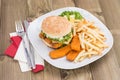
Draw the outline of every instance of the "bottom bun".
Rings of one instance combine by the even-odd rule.
[[[42,40],[48,47],[56,49],[62,46],[64,44],[60,43],[52,43],[50,44],[43,39]]]

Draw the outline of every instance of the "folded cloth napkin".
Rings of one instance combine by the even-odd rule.
[[[13,60],[18,60],[20,67],[22,72],[24,72],[32,70],[34,72],[38,72],[42,70],[44,70],[44,61],[40,56],[37,51],[33,48],[34,52],[33,50],[34,54],[33,52],[34,56],[35,62],[35,66],[36,64],[35,69],[31,69],[28,64],[27,61],[26,57],[25,56],[25,51],[24,50],[22,38],[19,36],[18,36],[16,32],[12,32],[14,33],[10,33],[11,44],[10,45],[5,51],[5,54],[13,58],[15,59]],[[26,38],[26,37],[27,36],[23,37]]]
[[[17,50],[22,38],[16,35],[12,36],[14,37],[10,37],[11,41],[10,47],[9,45],[8,47],[5,51],[5,54],[13,58],[14,58],[15,55]]]

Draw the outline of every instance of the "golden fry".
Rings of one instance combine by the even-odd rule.
[[[68,53],[71,49],[70,45],[68,45],[59,49],[54,50],[49,53],[50,57],[54,59],[63,57],[64,56]]]
[[[80,51],[80,43],[78,35],[77,35],[75,36],[74,36],[72,41],[71,44],[71,49],[76,51]]]

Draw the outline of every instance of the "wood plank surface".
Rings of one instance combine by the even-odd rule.
[[[120,37],[120,34],[115,34],[118,33],[114,31],[119,31],[119,28],[120,24],[118,20],[120,17],[118,7],[120,7],[118,0],[113,1],[109,1],[99,0],[101,7],[104,19],[105,19],[105,23],[107,27],[111,30],[114,38],[114,40],[116,40],[113,46],[113,47],[110,52],[101,59],[97,61],[94,64],[93,62],[91,66],[90,64],[93,73],[94,75],[95,80],[97,79],[98,80],[119,80],[120,71],[119,69],[119,65],[118,63],[120,62],[120,58],[119,60],[120,56],[119,53],[115,51],[120,51],[117,47],[120,46],[118,44],[118,40],[120,40],[120,38],[116,37],[117,36],[119,35]],[[103,73],[100,75],[98,74]],[[94,67],[97,66],[96,68]],[[114,47],[115,45],[116,47]]]
[[[1,43],[0,47],[1,46],[0,50],[2,53],[3,55],[4,51],[10,43],[9,33],[12,32],[16,31],[15,30],[15,23],[14,25],[15,20],[21,19],[22,20],[26,19],[26,18],[28,14],[27,9],[26,0],[11,0],[13,1],[9,0],[1,0],[1,6],[2,4],[1,11],[1,28],[0,26],[1,33],[2,35],[0,37],[2,42],[0,42]],[[31,80],[31,74],[30,72],[22,73],[20,69],[17,61],[15,61],[12,59],[6,56],[2,56],[1,58],[0,56],[0,80]]]
[[[1,23],[1,8],[2,4],[1,6],[1,0],[0,1],[0,38],[1,36],[0,41],[0,55],[2,55],[2,50],[1,52],[2,46],[1,47],[2,44],[2,36]]]
[[[119,52],[120,52],[119,46],[120,48],[120,42],[119,44],[120,38],[119,39],[120,34],[120,19],[120,9],[119,11],[120,5],[120,1],[118,0],[72,0],[0,0],[0,80],[119,80],[120,72],[120,56]],[[115,41],[113,47],[107,55],[106,55],[102,58],[94,62],[89,65],[85,66],[81,68],[71,70],[67,70],[59,69],[53,66],[46,62],[45,63],[45,70],[38,73],[34,73],[30,71],[28,72],[22,73],[20,70],[19,65],[17,61],[15,61],[9,57],[5,56],[2,56],[4,52],[4,51],[10,43],[9,34],[10,32],[14,32],[15,31],[15,27],[14,22],[19,19],[23,20],[27,18],[34,20],[36,18],[46,13],[59,8],[66,7],[68,6],[73,6],[82,8],[87,10],[97,17],[98,18],[109,28],[113,35]]]
[[[109,1],[111,2],[104,1],[104,3],[101,1],[100,1],[102,8],[104,12],[103,11],[105,19],[105,20],[108,27],[111,31],[113,35],[115,41],[114,42],[114,48],[113,46],[114,50],[114,53],[116,57],[114,58],[116,58],[119,65],[120,67],[120,53],[119,55],[120,49],[117,47],[120,46],[120,42],[119,44],[120,38],[119,39],[120,33],[120,19],[119,21],[120,17],[120,10],[119,9],[120,5],[120,1],[118,0],[115,1]],[[107,5],[108,4],[110,5]],[[105,5],[107,6],[104,6]],[[108,10],[109,9],[111,10]]]

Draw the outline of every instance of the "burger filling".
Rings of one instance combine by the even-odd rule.
[[[70,40],[71,42],[72,36],[72,31],[70,32],[66,35],[62,37],[58,38],[52,38],[48,36],[47,37],[47,33],[46,35],[42,30],[41,32],[41,36],[39,37],[43,38],[47,38],[53,42],[51,43],[56,43],[69,44]]]

